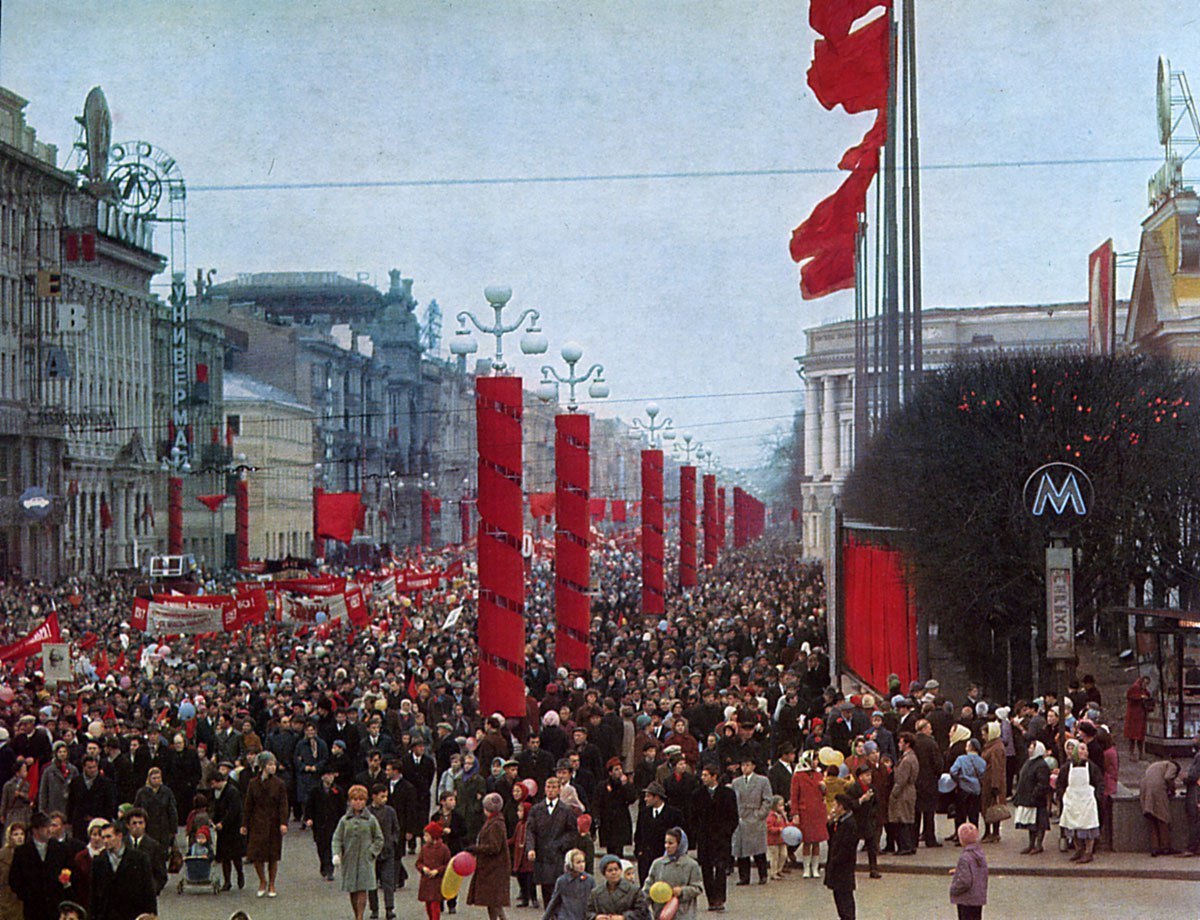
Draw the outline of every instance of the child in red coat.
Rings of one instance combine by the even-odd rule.
[[[515,825],[512,837],[508,840],[510,848],[512,872],[518,880],[519,896],[516,906],[520,908],[529,907],[537,907],[536,889],[533,883],[533,864],[528,858],[526,839],[528,817],[533,805],[528,801],[522,801],[518,808],[518,820]]]
[[[777,795],[772,798],[770,811],[766,818],[768,856],[770,865],[770,878],[774,880],[781,880],[783,876],[783,868],[786,858],[787,849],[782,838],[783,828],[789,823],[785,808],[785,801],[783,797]]]
[[[418,890],[418,900],[425,903],[428,920],[440,920],[442,896],[441,885],[445,870],[451,860],[450,850],[441,840],[444,830],[440,823],[433,821],[424,828],[423,843],[416,862],[416,868],[420,878]]]

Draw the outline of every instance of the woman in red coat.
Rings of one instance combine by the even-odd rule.
[[[441,887],[446,866],[450,863],[451,855],[448,847],[442,842],[443,826],[434,820],[424,828],[423,843],[416,862],[416,868],[420,878],[418,890],[418,900],[424,903],[428,920],[439,920],[442,900]]]
[[[1124,722],[1124,734],[1130,743],[1130,750],[1136,762],[1144,751],[1144,743],[1147,727],[1147,716],[1153,707],[1153,699],[1149,689],[1149,676],[1140,675],[1126,693],[1127,704]]]
[[[791,807],[793,820],[800,828],[802,835],[802,862],[804,866],[803,878],[819,878],[819,860],[820,844],[828,839],[827,814],[825,802],[825,786],[822,773],[814,751],[806,751],[801,756],[798,769],[793,774],[791,785]]]

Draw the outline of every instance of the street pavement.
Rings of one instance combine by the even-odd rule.
[[[1199,860],[1163,860],[1104,853],[1094,864],[1076,869],[1057,851],[1032,858],[1037,867],[1064,875],[1015,876],[1004,869],[1017,862],[1007,857],[1006,844],[984,847],[992,867],[986,917],[1008,920],[1058,920],[1070,916],[1100,916],[1107,920],[1197,920],[1200,916],[1200,886],[1194,881],[1105,876],[1100,869],[1141,871],[1143,862],[1156,870],[1193,870]],[[254,872],[247,866],[247,889],[214,895],[208,892],[177,894],[174,876],[158,902],[160,920],[226,920],[235,910],[244,909],[252,920],[340,920],[352,917],[347,895],[320,879],[312,836],[293,827],[285,840],[276,900],[256,899]],[[948,900],[949,872],[959,851],[949,846],[905,860],[893,859],[883,865],[884,878],[876,881],[859,874],[857,896],[859,920],[951,920],[957,915]],[[783,881],[737,888],[730,881],[727,917],[731,920],[773,920],[777,918],[834,918],[832,895],[820,880],[802,879],[793,871]],[[403,920],[424,920],[424,908],[416,899],[415,881],[397,893],[397,916]],[[541,920],[541,911],[510,909],[506,913],[514,920]],[[458,917],[484,918],[484,909],[459,905]],[[411,877],[414,857],[404,858]],[[908,862],[901,873],[891,870]]]

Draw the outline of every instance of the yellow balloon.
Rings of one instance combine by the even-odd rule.
[[[455,871],[451,865],[446,866],[441,886],[441,892],[443,899],[449,900],[457,897],[462,883],[462,877]]]
[[[845,758],[842,752],[835,749],[832,751],[831,764],[829,765],[840,767],[843,763]]]
[[[821,748],[818,753],[818,759],[821,764],[827,766],[835,765],[835,756],[840,754],[831,747],[826,746]]]
[[[656,903],[663,904],[670,900],[673,894],[672,887],[667,883],[663,881],[658,881],[651,886],[649,892],[650,899]]]

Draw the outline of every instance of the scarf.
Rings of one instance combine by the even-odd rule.
[[[686,855],[689,843],[686,833],[680,828],[674,828],[671,832],[673,837],[676,831],[679,835],[679,842],[675,854],[671,855],[664,851],[664,857],[670,862],[677,862],[681,857]]]

